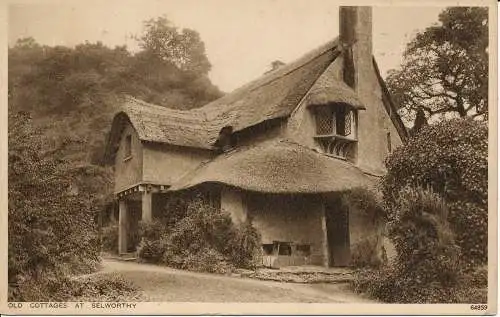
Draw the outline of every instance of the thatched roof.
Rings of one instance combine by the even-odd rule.
[[[365,108],[352,89],[325,72],[340,53],[337,40],[333,40],[307,54],[295,61],[268,72],[261,77],[226,95],[198,109],[186,110],[176,110],[147,103],[131,97],[124,98],[121,109],[115,116],[106,149],[106,157],[109,162],[113,158],[124,123],[131,122],[142,141],[147,141],[212,150],[222,128],[231,127],[233,133],[259,124],[269,120],[288,117],[304,97],[309,104],[319,104],[338,102],[349,104],[359,109]],[[395,110],[397,110],[384,90],[384,103],[389,114],[402,138],[406,137],[406,130]],[[379,79],[386,90],[383,80]]]
[[[127,96],[123,100],[121,111],[115,117],[116,120],[127,119],[132,123],[141,140],[146,141],[201,148],[211,148],[210,137],[211,134],[218,134],[219,130],[217,126],[213,127],[206,119],[205,114],[196,109],[189,111],[177,110],[155,105]]]
[[[223,127],[231,126],[233,133],[268,120],[289,116],[309,90],[325,70],[335,59],[340,54],[337,50],[337,41],[334,40],[314,50],[295,61],[270,72],[234,91],[198,109],[186,110],[176,110],[150,104],[131,97],[125,97],[122,103],[121,110],[115,116],[108,146],[107,155],[113,155],[112,143],[120,136],[113,136],[121,132],[120,128],[124,122],[130,122],[136,130],[141,140],[183,146],[211,149]]]
[[[206,112],[208,121],[220,122],[224,125],[233,127],[233,133],[267,120],[289,116],[309,90],[321,75],[340,53],[337,49],[337,40],[327,43],[293,62],[280,67],[266,74],[260,78],[198,109]]]
[[[267,141],[257,145],[239,148],[219,156],[203,164],[183,177],[168,189],[174,191],[190,188],[205,183],[219,183],[251,191],[271,193],[325,193],[338,191],[371,184],[373,179],[351,164],[325,155],[298,144],[283,140],[277,141]]]

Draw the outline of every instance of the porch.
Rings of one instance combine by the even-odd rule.
[[[119,209],[118,222],[118,254],[122,255],[135,252],[137,246],[140,241],[139,232],[139,221],[150,222],[153,220],[154,205],[158,199],[156,195],[166,191],[167,186],[163,185],[145,184],[138,184],[116,194],[116,198],[118,202]]]

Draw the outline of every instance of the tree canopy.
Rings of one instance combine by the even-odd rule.
[[[420,116],[425,115],[426,119],[436,119],[454,117],[464,117],[468,116],[486,118],[488,113],[488,9],[483,7],[454,7],[443,10],[439,16],[439,24],[432,26],[417,34],[415,38],[408,44],[403,57],[403,63],[399,69],[388,71],[387,84],[395,102],[401,107],[400,112],[408,121],[413,121],[420,111]]]
[[[9,279],[10,285],[17,285],[27,279],[48,276],[68,269],[68,265],[97,261],[99,249],[95,220],[98,211],[111,200],[111,168],[101,166],[105,140],[114,114],[120,105],[117,101],[123,93],[163,106],[181,109],[199,107],[221,96],[219,89],[211,83],[207,76],[210,67],[201,38],[194,30],[178,31],[165,17],[145,22],[144,33],[138,38],[141,50],[133,53],[124,46],[111,48],[101,43],[81,43],[74,47],[41,45],[32,38],[21,39],[8,51],[9,161]]]

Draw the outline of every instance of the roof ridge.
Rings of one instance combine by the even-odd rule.
[[[197,109],[203,109],[210,106],[216,102],[219,101],[227,96],[237,94],[242,91],[250,92],[260,88],[282,78],[314,61],[329,51],[337,48],[339,41],[337,37],[304,54],[274,71],[265,74],[258,77],[228,93],[223,96],[204,105]],[[303,62],[299,63],[301,60],[305,60]],[[283,72],[286,68],[287,72]],[[293,68],[292,66],[297,63]],[[281,71],[283,73],[277,73]],[[270,77],[266,80],[264,79]],[[260,83],[256,85],[259,81]]]
[[[322,46],[322,50],[316,49],[319,51],[316,55],[312,56],[306,61],[294,67],[280,75],[265,82],[256,87],[249,90],[252,91],[270,83],[274,82],[276,80],[280,79],[301,68],[306,66],[322,56],[329,51],[335,49],[338,45],[338,41],[337,39],[333,41],[330,41]],[[291,65],[308,55],[316,51],[316,50],[307,53],[300,58],[288,64]],[[331,46],[326,44],[331,43]]]

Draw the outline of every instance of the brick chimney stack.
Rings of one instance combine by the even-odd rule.
[[[367,6],[341,6],[339,10],[339,25],[340,35],[339,40],[342,50],[344,67],[343,78],[345,83],[360,93],[363,88],[363,73],[367,72],[372,70],[372,8]]]

